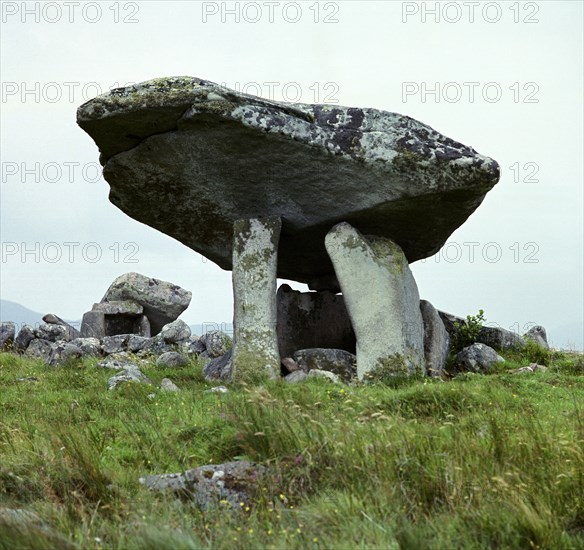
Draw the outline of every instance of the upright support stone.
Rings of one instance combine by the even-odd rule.
[[[395,375],[424,371],[423,322],[420,310],[418,289],[403,252],[399,246],[389,239],[378,237],[365,237],[349,224],[344,222],[334,226],[325,238],[325,246],[334,267],[357,338],[357,374],[361,380],[368,374],[380,369],[386,374]]]
[[[280,362],[276,329],[277,315],[276,293],[277,275],[277,255],[281,224],[279,216],[260,219],[249,219],[239,220],[234,223],[233,264],[232,276],[234,297],[234,336],[233,359],[233,380],[258,381],[279,376]]]

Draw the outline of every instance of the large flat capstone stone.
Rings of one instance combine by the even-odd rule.
[[[363,233],[389,238],[400,246],[410,262],[433,255],[472,213],[500,178],[497,162],[407,116],[370,108],[281,103],[243,94],[192,76],[157,79],[112,91],[83,104],[77,111],[77,123],[93,138],[100,149],[104,175],[111,188],[110,201],[133,218],[170,235],[228,270],[232,268],[232,229],[234,220],[275,216],[283,219],[278,259],[278,276],[319,286],[334,273],[324,246],[324,237],[333,225],[344,220]]]

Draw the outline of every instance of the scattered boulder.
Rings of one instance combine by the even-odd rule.
[[[505,361],[504,358],[497,354],[493,348],[481,343],[476,343],[463,349],[455,356],[454,367],[457,372],[463,372],[486,373],[497,363]]]
[[[343,296],[332,291],[306,292],[295,291],[288,284],[284,284],[279,287],[277,294],[277,330],[279,350],[281,357],[288,357],[295,351],[300,349],[319,348],[341,349],[354,353],[356,349],[356,340],[349,315],[346,308]]]
[[[130,300],[143,306],[143,311],[150,323],[152,334],[157,335],[165,325],[177,319],[182,312],[187,309],[192,297],[191,292],[171,283],[131,272],[120,276],[112,283],[101,301],[106,302]]]
[[[165,325],[162,329],[160,333],[165,342],[170,343],[181,343],[186,341],[190,338],[191,334],[191,328],[183,321],[179,319]]]
[[[107,355],[120,352],[125,351],[127,342],[129,338],[130,334],[121,334],[114,336],[105,336],[102,340],[102,346],[103,352]]]
[[[188,365],[189,363],[188,359],[180,353],[173,351],[169,351],[159,356],[156,362],[156,367],[182,367]]]
[[[25,352],[26,356],[42,359],[49,364],[52,352],[52,342],[42,339],[36,338],[31,340]]]
[[[167,378],[163,378],[160,385],[160,389],[163,391],[170,392],[176,392],[180,391],[178,386],[171,381],[171,380]]]
[[[477,338],[477,343],[482,343],[490,347],[501,350],[508,349],[516,349],[521,348],[524,344],[523,340],[515,333],[497,326],[490,326],[486,325],[481,327],[479,334]],[[467,320],[461,317],[441,311],[437,311],[452,341],[457,331],[457,325],[460,326],[467,324]]]
[[[140,478],[139,482],[151,490],[171,493],[192,498],[195,503],[203,510],[207,510],[216,506],[220,507],[220,501],[226,502],[233,510],[241,510],[241,503],[251,504],[258,491],[260,478],[265,472],[265,467],[246,461],[240,461],[214,465],[206,465],[181,473],[171,474],[153,475]]]
[[[129,335],[126,344],[126,350],[132,353],[136,353],[145,349],[148,345],[150,338],[133,334]]]
[[[51,342],[56,342],[60,340],[67,341],[74,339],[75,338],[71,338],[71,332],[65,327],[61,325],[44,323],[40,325],[34,332],[36,338],[47,340]]]
[[[225,354],[232,344],[231,339],[228,335],[221,331],[211,331],[201,336],[200,341],[204,346],[208,357],[212,359],[217,358]]]
[[[150,338],[144,344],[141,349],[137,354],[142,356],[143,355],[160,355],[169,351],[173,351],[173,347],[165,342],[160,334]]]
[[[232,350],[230,350],[222,356],[213,359],[203,367],[203,373],[206,380],[211,381],[221,380],[224,381],[230,381],[232,376]]]
[[[322,379],[326,379],[334,383],[339,383],[340,379],[338,375],[332,372],[323,370],[313,369],[307,373],[307,379],[316,378]]]
[[[307,378],[307,374],[305,371],[301,370],[297,370],[297,371],[292,372],[284,377],[284,381],[291,384],[298,383],[303,381]]]
[[[97,357],[102,354],[102,346],[100,340],[96,338],[77,338],[69,342],[80,349],[84,357],[90,356]]]
[[[331,220],[345,220],[363,232],[393,239],[403,250],[409,263],[433,255],[442,247],[450,235],[468,218],[499,179],[499,165],[493,160],[407,116],[370,108],[281,103],[252,96],[195,77],[170,77],[115,89],[78,107],[77,122],[93,138],[100,149],[105,178],[111,186],[110,200],[126,214],[175,238],[226,269],[232,269],[232,225],[235,217],[280,217],[287,221],[278,255],[278,277],[303,282],[334,276],[333,268],[322,244]],[[266,193],[267,174],[272,180]]]
[[[24,352],[27,348],[30,343],[35,337],[34,328],[27,324],[26,324],[21,327],[14,341],[15,349],[20,352]]]
[[[81,337],[88,338],[94,338],[101,339],[106,335],[105,322],[105,313],[98,311],[91,311],[84,313],[81,325]]]
[[[82,357],[83,353],[80,348],[75,345],[65,341],[58,341],[52,345],[52,350],[49,359],[49,364],[54,365],[61,364],[74,359],[78,359]]]
[[[137,365],[128,359],[124,358],[115,359],[115,358],[110,357],[96,364],[98,367],[106,369],[115,370],[137,367]]]
[[[50,313],[43,316],[42,320],[47,324],[52,324],[62,326],[66,328],[67,332],[67,339],[68,341],[72,340],[81,336],[80,331],[59,317]]]
[[[420,300],[420,308],[424,325],[424,355],[426,363],[426,373],[430,376],[441,376],[444,370],[449,350],[450,341],[450,337],[438,312],[431,303],[425,300]]]
[[[547,335],[546,331],[544,327],[539,325],[531,328],[524,336],[525,339],[535,342],[545,349],[549,349],[549,345],[547,339]]]
[[[181,343],[180,348],[182,352],[188,355],[200,355],[207,350],[206,349],[205,345],[198,336],[191,336],[189,339]]]
[[[141,372],[137,366],[133,365],[128,365],[123,367],[123,370],[119,372],[114,376],[108,379],[108,390],[114,390],[122,384],[128,382],[134,382],[152,384],[152,382]]]
[[[356,375],[357,369],[357,360],[356,356],[344,350],[336,349],[313,348],[295,351],[293,355],[293,359],[302,370],[307,373],[312,370],[319,370],[332,372],[342,377],[345,381],[349,381]]]

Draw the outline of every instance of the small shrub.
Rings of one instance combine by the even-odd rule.
[[[531,363],[535,363],[542,365],[549,366],[553,355],[553,352],[549,349],[544,347],[532,340],[525,338],[525,344],[522,350],[522,355]]]
[[[452,338],[451,345],[452,353],[455,354],[459,352],[466,347],[476,343],[478,337],[481,329],[485,321],[484,312],[481,308],[476,316],[469,315],[465,318],[467,319],[461,323],[455,322],[454,324],[455,332]]]

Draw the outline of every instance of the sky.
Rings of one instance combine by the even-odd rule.
[[[177,241],[126,216],[108,201],[109,187],[100,174],[97,146],[76,124],[76,107],[99,94],[120,86],[164,76],[193,75],[270,99],[376,108],[408,115],[500,162],[502,178],[473,215],[450,238],[438,255],[411,265],[421,296],[439,309],[464,316],[483,309],[488,322],[522,333],[535,324],[545,325],[552,346],[583,349],[584,296],[583,149],[583,3],[579,1],[523,2],[402,2],[398,1],[276,2],[204,2],[190,1],[1,2],[1,84],[0,297],[39,311],[77,320],[100,299],[114,278],[130,270],[175,283],[193,292],[192,304],[181,317],[189,323],[230,322],[232,318],[231,275]]]

